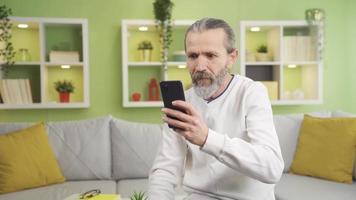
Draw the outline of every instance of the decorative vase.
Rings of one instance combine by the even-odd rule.
[[[152,78],[149,84],[149,101],[158,101],[159,99],[159,89],[158,84],[156,79]]]
[[[59,94],[59,98],[61,103],[68,103],[70,100],[70,93],[68,92],[60,92]]]
[[[140,55],[141,53],[141,61],[148,62],[152,61],[151,60],[151,58],[152,50],[150,49],[144,49],[139,51],[141,51]]]
[[[20,48],[19,51],[19,60],[22,61],[30,61],[31,59],[31,57],[28,49],[26,48]]]

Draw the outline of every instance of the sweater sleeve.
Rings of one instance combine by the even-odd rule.
[[[175,192],[175,188],[181,179],[183,175],[185,156],[187,151],[187,147],[185,142],[183,138],[172,130],[165,124],[163,131],[163,135],[161,144],[157,155],[149,176],[149,180],[148,197],[150,200],[161,199],[170,200],[174,200]]]
[[[275,130],[272,111],[266,89],[261,83],[254,82],[245,92],[243,105],[246,105],[240,109],[244,109],[246,131],[248,139],[245,140],[240,138],[231,138],[221,133],[218,133],[213,130],[209,129],[207,141],[201,149],[201,150],[213,156],[221,162],[233,169],[250,177],[265,183],[274,183],[278,182],[283,171],[284,164],[277,135]]]

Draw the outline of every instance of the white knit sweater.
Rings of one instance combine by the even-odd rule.
[[[150,200],[174,200],[174,187],[179,183],[183,177],[183,186],[186,192],[200,195],[204,195],[220,199],[257,200],[274,200],[274,184],[280,180],[284,165],[277,136],[274,127],[271,107],[265,87],[261,84],[241,76],[235,75],[225,91],[217,98],[209,102],[198,97],[191,88],[186,93],[186,100],[192,104],[199,112],[209,127],[208,139],[202,148],[190,143],[167,126],[164,127],[162,143],[149,177],[149,189],[148,194]]]

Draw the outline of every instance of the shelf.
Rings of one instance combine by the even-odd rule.
[[[0,104],[0,109],[56,109],[73,108],[88,108],[90,104],[86,103],[35,103],[33,104]]]
[[[32,62],[40,62],[40,53],[41,55],[40,46],[40,22],[39,22],[35,19],[29,19],[19,18],[15,21],[13,21],[12,32],[12,36],[11,41],[13,44],[14,49],[16,53],[15,58],[14,57],[15,62],[20,62],[23,60],[22,55],[20,52],[20,49],[27,49],[28,55],[26,59]],[[26,23],[29,27],[25,29],[17,27],[17,25],[21,23]]]
[[[240,62],[241,66],[240,73],[256,81],[259,81],[266,86],[272,105],[297,105],[320,104],[323,98],[322,91],[322,62],[317,59],[317,37],[316,33],[312,31],[306,21],[296,21],[290,20],[288,21],[241,21],[240,26],[240,56],[241,54]],[[263,44],[267,46],[267,57],[261,57],[257,52],[257,47]],[[250,30],[254,27],[255,31]]]
[[[8,68],[9,70],[5,79],[22,79],[9,82],[5,87],[4,91],[10,91],[8,95],[7,101],[12,103],[0,104],[0,109],[18,109],[79,108],[85,108],[89,107],[89,69],[88,46],[88,32],[87,19],[51,18],[29,17],[9,17],[13,25],[12,30],[13,36],[11,40],[18,56],[15,56],[15,62],[14,66]],[[58,93],[54,87],[54,82],[62,79],[73,81],[75,88],[74,93],[71,93],[69,103],[58,103]],[[21,29],[16,26],[21,23],[29,24],[29,28]],[[55,62],[50,61],[48,53],[52,51],[57,51],[55,55],[51,55],[51,61],[54,57]],[[30,89],[33,103],[25,103],[30,101],[27,97]],[[62,69],[61,65],[70,65],[70,69]],[[20,51],[25,52],[27,51],[30,53],[21,55],[19,49],[27,49]],[[27,88],[25,90],[23,85],[24,81]],[[28,82],[31,88],[27,90]],[[73,55],[73,51],[78,52]]]
[[[47,65],[44,71],[44,79],[47,83],[44,88],[44,97],[43,101],[44,103],[53,102],[59,102],[58,92],[56,91],[54,87],[54,83],[59,80],[64,80],[71,81],[75,87],[74,92],[70,95],[70,99],[71,103],[79,103],[84,101],[84,77],[83,68],[81,67],[72,67],[68,69],[63,69],[59,66],[53,66],[47,67]]]
[[[275,65],[279,65],[282,63],[278,62],[246,62],[246,65],[261,66],[266,66]]]
[[[122,20],[121,26],[122,62],[122,67],[123,107],[161,107],[163,106],[162,102],[147,102],[142,100],[148,100],[149,84],[150,81],[153,77],[158,82],[162,80],[181,80],[185,88],[190,87],[190,76],[185,61],[173,61],[176,60],[182,60],[174,56],[184,51],[184,40],[186,29],[194,22],[190,20],[173,20],[172,37],[173,39],[168,54],[168,70],[163,69],[160,56],[160,41],[159,34],[156,28],[156,24],[154,20]],[[143,59],[141,53],[138,49],[138,44],[145,40],[150,41],[153,47],[151,54],[151,58],[152,62],[142,62]],[[131,98],[133,93],[141,93],[141,102],[133,102]],[[138,27],[147,26],[149,31],[139,31]]]
[[[45,62],[45,65],[48,66],[59,66],[63,65],[78,66],[83,66],[83,62],[68,62],[62,61],[64,62]]]
[[[320,63],[317,61],[284,61],[280,64],[285,65],[317,65]]]
[[[163,102],[161,101],[143,101],[135,102],[131,101],[126,104],[126,107],[163,107]]]
[[[276,101],[271,101],[271,104],[274,105],[305,105],[316,104],[320,104],[323,102],[320,100],[278,100]]]
[[[162,66],[162,63],[160,62],[130,62],[127,64],[131,67],[144,66],[149,66],[158,67]],[[186,65],[186,62],[179,62],[173,61],[171,62],[167,62],[167,66],[171,67],[173,66],[177,66]]]
[[[83,46],[82,42],[83,40],[82,27],[82,23],[74,24],[73,23],[69,24],[61,23],[46,22],[43,26],[44,26],[44,34],[46,35],[45,40],[45,50],[46,56],[45,60],[50,61],[49,55],[51,51],[73,51],[78,52],[79,56],[79,61],[83,61]]]
[[[36,61],[15,61],[14,66],[29,66],[38,65],[38,67],[41,63]]]

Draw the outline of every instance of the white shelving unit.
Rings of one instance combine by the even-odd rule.
[[[85,108],[89,107],[89,65],[88,42],[88,23],[87,19],[51,18],[46,18],[10,17],[13,24],[12,31],[12,42],[17,55],[20,48],[24,48],[28,49],[31,56],[31,61],[20,61],[21,58],[15,57],[15,64],[9,68],[9,77],[2,77],[12,79],[25,78],[30,80],[33,103],[27,104],[10,104],[0,103],[0,109],[37,109],[60,108]],[[65,80],[73,81],[76,90],[71,95],[71,101],[68,103],[60,103],[58,99],[58,95],[54,88],[54,82],[58,80]],[[52,50],[62,50],[63,45],[73,51],[79,52],[79,62],[75,62],[61,61],[51,62],[49,58],[49,52]],[[20,23],[30,25],[25,29],[21,29],[16,26]],[[70,69],[62,69],[61,65],[70,65]],[[60,49],[53,49],[53,46],[56,46]]]
[[[317,50],[317,35],[315,31],[315,27],[310,27],[306,21],[240,21],[240,70],[241,74],[253,79],[253,80],[260,81],[267,87],[272,105],[294,105],[321,104],[323,101],[323,82],[322,75],[323,65]],[[268,50],[267,59],[261,59],[256,56],[257,52],[256,49],[261,45],[266,45]]]
[[[163,103],[160,101],[151,101],[147,100],[147,89],[148,82],[151,78],[155,78],[159,84],[160,80],[185,79],[182,83],[189,84],[187,79],[191,78],[180,74],[187,74],[187,69],[178,69],[179,66],[186,66],[186,61],[174,61],[173,54],[176,51],[184,51],[184,36],[186,29],[195,21],[189,20],[175,20],[173,23],[172,35],[173,41],[170,48],[168,67],[168,71],[162,70],[162,64],[160,61],[160,57],[159,34],[156,29],[156,24],[154,20],[122,20],[121,26],[122,36],[122,72],[123,80],[122,84],[123,90],[123,107],[162,107]],[[137,44],[143,40],[147,40],[151,41],[153,45],[152,60],[149,62],[141,62],[138,56]],[[131,101],[131,94],[138,90],[141,94],[141,101]],[[146,31],[139,31],[138,28],[143,26],[149,29]]]

